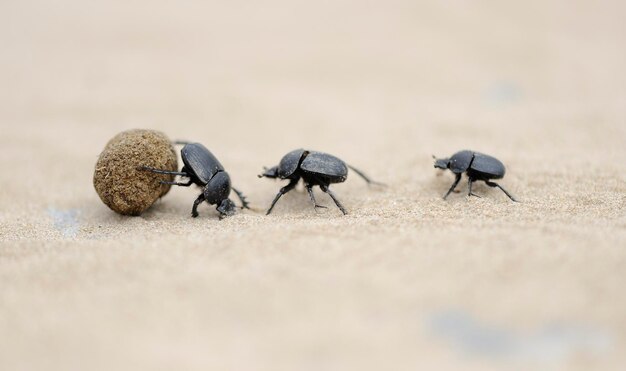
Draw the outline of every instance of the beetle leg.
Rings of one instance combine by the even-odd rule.
[[[503,191],[512,201],[516,202],[520,202],[511,195],[510,193],[497,183],[485,180],[485,182],[488,186],[492,187],[496,187]]]
[[[372,185],[387,186],[386,184],[379,182],[373,180],[360,170],[350,165],[346,165],[369,184],[367,185]]]
[[[312,188],[313,186],[309,184],[306,184],[306,188],[311,199],[314,204],[315,209],[320,208],[328,208],[325,206],[317,204]]]
[[[473,193],[472,191],[472,187],[474,180],[473,178],[469,178],[468,181],[468,197],[474,196],[480,198],[482,197],[478,195]]]
[[[330,190],[328,186],[324,185],[320,185],[320,188],[332,198],[336,205],[342,212],[345,216],[347,213],[347,211],[336,197],[332,191]]]
[[[188,177],[189,175],[188,174],[184,172],[180,172],[164,170],[149,167],[145,166],[141,166],[137,168],[137,169],[141,171],[149,171],[155,173],[162,174],[175,175]]]
[[[271,205],[266,214],[267,215],[269,215],[274,207],[276,203],[281,197],[281,196],[290,191],[294,189],[297,184],[299,179],[292,179],[289,184],[288,184],[284,187],[281,188],[278,193],[275,197]]]
[[[192,217],[197,217],[198,215],[197,209],[200,203],[202,203],[205,199],[204,195],[202,192],[194,202],[192,209]]]
[[[232,188],[232,189],[238,197],[240,200],[242,204],[242,209],[250,209],[249,204],[246,199],[242,192],[233,187]]]
[[[445,200],[448,196],[456,187],[460,181],[461,179],[462,174],[456,174],[456,178],[452,185],[448,191],[444,196],[443,199]]]
[[[190,179],[187,183],[176,182],[160,181],[160,184],[165,184],[181,186],[188,187],[192,185],[193,183],[194,182]]]

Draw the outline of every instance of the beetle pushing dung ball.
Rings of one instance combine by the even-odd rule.
[[[347,212],[345,208],[330,189],[330,184],[340,183],[344,182],[347,178],[349,168],[359,175],[369,184],[383,184],[373,181],[361,171],[349,165],[335,156],[320,152],[299,149],[290,152],[283,157],[278,165],[265,170],[263,174],[259,175],[260,178],[264,177],[285,180],[289,180],[288,184],[279,190],[266,214],[269,215],[277,202],[284,194],[294,189],[301,178],[302,179],[315,208],[326,208],[317,203],[313,191],[313,186],[319,186],[321,190],[329,195],[340,210],[345,216]]]
[[[492,156],[468,150],[464,150],[456,153],[449,158],[435,159],[434,167],[441,169],[448,169],[454,173],[456,177],[452,185],[442,199],[446,199],[452,191],[453,192],[460,181],[463,173],[466,173],[468,177],[468,196],[480,197],[472,192],[472,184],[476,181],[482,181],[491,187],[496,187],[500,189],[514,202],[520,202],[499,184],[492,181],[494,179],[500,179],[504,177],[506,171],[502,162]]]
[[[194,218],[198,216],[198,206],[204,202],[215,206],[221,218],[235,214],[237,207],[229,197],[232,190],[241,201],[241,209],[251,209],[244,195],[232,186],[230,177],[216,157],[201,143],[176,142],[183,146],[180,152],[184,166],[178,172],[176,155],[172,144],[164,134],[150,130],[130,130],[119,134],[109,141],[99,158],[94,173],[94,186],[102,201],[113,210],[123,215],[139,215],[169,191],[171,185],[188,187],[194,184],[202,188],[202,192],[194,201],[191,214]],[[281,197],[293,190],[301,179],[315,208],[327,208],[318,204],[313,193],[313,187],[318,186],[324,193],[328,194],[343,214],[347,214],[347,210],[330,188],[331,185],[346,181],[349,168],[370,184],[385,185],[372,180],[362,172],[334,156],[326,153],[301,149],[297,149],[286,154],[277,165],[257,176],[290,181],[275,196],[266,214],[270,214]],[[434,168],[451,170],[455,175],[455,180],[443,198],[447,198],[459,183],[464,172],[468,178],[468,196],[481,197],[472,192],[472,184],[477,181],[482,181],[490,187],[500,188],[512,201],[520,202],[504,188],[493,180],[503,178],[506,172],[503,163],[491,156],[474,151],[462,150],[447,158],[435,159]],[[185,182],[175,181],[176,176],[186,178]]]
[[[197,143],[178,142],[178,144],[185,144],[181,150],[181,155],[184,165],[181,171],[175,171],[144,166],[139,167],[140,170],[172,176],[177,176],[188,178],[188,182],[164,181],[159,182],[162,184],[188,187],[194,184],[203,188],[202,192],[193,203],[192,214],[194,218],[198,216],[197,208],[201,203],[206,201],[210,205],[217,205],[216,209],[220,214],[220,218],[234,214],[237,206],[229,198],[231,190],[235,192],[242,204],[241,208],[249,208],[247,201],[241,192],[231,186],[231,182],[230,177],[222,165],[212,153],[205,147],[201,144]]]

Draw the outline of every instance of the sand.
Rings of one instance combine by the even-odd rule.
[[[356,1],[318,2],[285,1],[212,3],[196,2],[24,1],[0,4],[0,167],[0,370],[295,370],[535,369],[622,370],[626,361],[626,164],[626,34],[623,2],[587,2],[531,1],[517,4],[401,1],[370,3]],[[176,188],[141,217],[120,217],[100,202],[91,182],[98,153],[115,133],[132,128],[157,129],[173,138],[200,141],[214,152],[258,211],[248,211],[219,222],[216,211],[203,205],[196,220],[189,216],[198,188]],[[285,196],[269,218],[263,212],[283,183],[255,177],[266,166],[276,165],[282,155],[299,146],[333,153],[388,185],[387,189],[369,188],[353,174],[334,189],[350,212],[345,218],[320,191],[316,197],[330,209],[315,211],[302,188]],[[511,203],[500,191],[479,185],[474,190],[484,197],[467,199],[464,192],[440,199],[454,177],[433,169],[431,155],[446,156],[466,147],[494,155],[507,164],[507,176],[500,182],[524,203]]]

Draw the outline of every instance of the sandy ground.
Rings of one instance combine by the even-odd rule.
[[[7,1],[0,3],[0,180],[0,370],[349,370],[481,369],[624,369],[626,360],[626,73],[626,8],[621,1],[436,2],[386,1],[157,2],[141,1]],[[390,185],[387,189],[369,188],[354,175],[334,189],[351,213],[344,218],[335,207],[315,212],[303,190],[286,195],[270,217],[250,211],[219,222],[215,211],[204,205],[197,220],[188,215],[198,189],[174,189],[142,217],[121,217],[102,205],[91,184],[95,160],[109,138],[128,128],[154,128],[176,138],[199,140],[217,155],[256,208],[265,210],[282,184],[255,176],[291,149],[304,147],[333,153]],[[498,156],[509,169],[501,184],[525,202],[514,204],[498,191],[479,184],[475,191],[484,197],[468,199],[464,193],[441,199],[453,176],[433,170],[431,154],[445,156],[466,147]],[[317,193],[323,205],[333,206],[325,195]]]

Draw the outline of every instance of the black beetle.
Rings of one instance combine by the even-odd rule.
[[[236,207],[233,201],[229,200],[231,189],[235,192],[242,204],[242,208],[249,208],[248,203],[242,193],[231,186],[230,177],[216,157],[203,145],[198,143],[176,142],[176,144],[185,144],[181,150],[181,157],[184,164],[180,172],[169,171],[152,168],[144,166],[140,167],[141,170],[150,171],[155,173],[176,175],[190,179],[187,183],[160,181],[160,183],[187,187],[195,184],[203,188],[203,191],[194,202],[192,209],[192,217],[198,217],[197,207],[204,201],[212,205],[217,205],[217,210],[220,214],[220,218],[234,214]]]
[[[278,192],[266,214],[269,215],[280,197],[294,188],[302,177],[306,188],[315,208],[327,208],[324,206],[318,205],[313,194],[313,186],[319,186],[323,192],[327,193],[344,215],[348,212],[329,188],[330,184],[345,182],[347,178],[349,168],[359,175],[369,184],[383,184],[373,181],[361,171],[353,167],[336,157],[325,153],[301,149],[297,149],[286,154],[281,160],[279,165],[265,170],[263,174],[259,175],[259,178],[265,177],[283,179],[288,179],[289,183]]]
[[[503,178],[505,174],[505,168],[501,161],[491,156],[477,152],[468,150],[464,150],[456,153],[449,158],[437,159],[434,155],[435,161],[434,168],[449,169],[457,176],[455,180],[450,188],[443,198],[446,199],[449,194],[455,189],[461,179],[462,173],[466,172],[468,179],[468,196],[473,196],[480,197],[472,192],[472,185],[474,181],[484,181],[489,187],[497,187],[503,191],[513,202],[519,202],[510,193],[501,186],[490,180]]]

